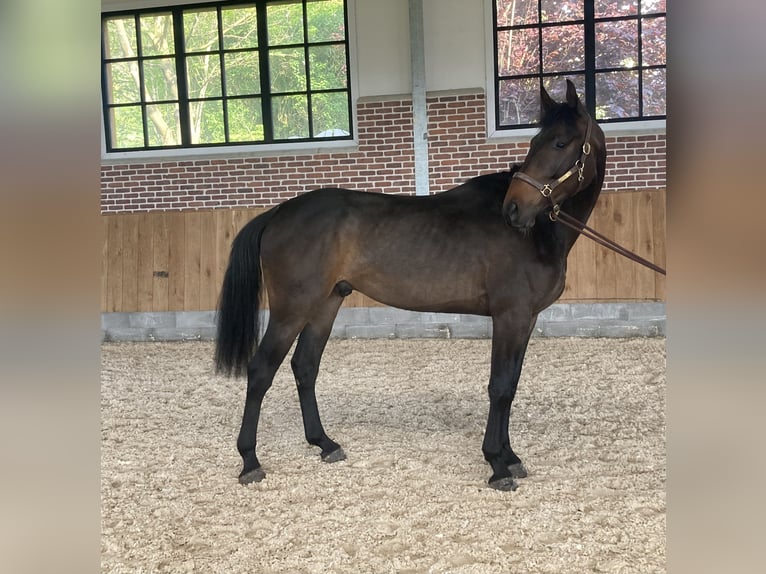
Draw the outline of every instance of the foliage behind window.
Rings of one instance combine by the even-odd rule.
[[[586,105],[600,122],[665,118],[666,54],[666,0],[494,0],[495,54],[496,126],[501,129],[531,126],[540,114],[539,93],[541,82],[554,97],[563,98],[564,77],[570,78],[585,96]]]
[[[345,0],[263,0],[255,2],[205,4],[135,12],[106,13],[102,17],[103,56],[102,85],[108,151],[282,142],[290,140],[345,139],[352,137]]]

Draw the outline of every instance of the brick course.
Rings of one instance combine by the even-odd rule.
[[[409,100],[361,101],[357,107],[358,147],[353,151],[307,153],[215,159],[193,159],[105,164],[101,166],[101,207],[103,213],[161,210],[183,210],[271,206],[317,187],[336,186],[389,193],[411,194],[415,192],[412,141],[412,106]],[[431,193],[440,192],[455,186],[476,175],[508,169],[511,164],[522,161],[528,151],[528,141],[516,143],[505,140],[486,140],[485,101],[483,93],[428,97],[429,166]],[[609,154],[604,191],[610,191],[665,188],[666,134],[647,135],[606,137]]]

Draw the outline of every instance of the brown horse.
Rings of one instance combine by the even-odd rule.
[[[326,435],[320,420],[314,388],[322,354],[342,300],[355,289],[387,305],[417,311],[461,313],[491,316],[493,328],[489,392],[490,408],[482,450],[493,472],[488,484],[503,491],[517,488],[514,479],[526,476],[524,465],[509,445],[509,417],[526,350],[538,313],[553,303],[564,289],[567,257],[578,234],[555,223],[549,215],[559,207],[585,222],[597,201],[604,179],[606,151],[603,132],[588,114],[569,80],[565,103],[555,103],[543,88],[541,130],[533,139],[523,165],[506,172],[480,176],[446,192],[426,197],[388,195],[333,188],[315,190],[287,201],[249,221],[234,240],[220,298],[216,355],[217,371],[230,375],[248,374],[246,400],[237,446],[244,465],[238,481],[244,484],[261,480],[266,476],[256,455],[256,436],[262,400],[294,340],[299,337],[291,364],[297,383],[306,439],[321,449],[321,459],[331,462],[346,458],[340,446]],[[263,287],[268,294],[270,317],[259,344],[259,295]]]

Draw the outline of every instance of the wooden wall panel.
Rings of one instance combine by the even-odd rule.
[[[171,212],[148,212],[103,216],[104,234],[101,307],[103,311],[202,311],[215,309],[228,260],[232,240],[240,229],[264,209],[234,209],[226,210]],[[665,300],[665,277],[628,260],[585,238],[580,238],[570,253],[567,282],[562,301]],[[588,223],[600,232],[661,266],[665,266],[665,190],[610,193],[602,195]],[[358,307],[379,306],[376,301],[360,293],[355,292],[344,300],[344,306]]]
[[[148,215],[152,215],[152,225],[154,230],[153,247],[153,266],[152,270],[153,284],[153,298],[151,307],[153,311],[167,311],[169,308],[168,304],[170,291],[169,284],[168,264],[169,260],[169,229],[168,220],[169,214],[164,212],[153,213]]]

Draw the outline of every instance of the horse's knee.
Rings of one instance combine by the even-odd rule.
[[[507,378],[495,377],[490,379],[488,390],[489,398],[491,402],[510,403],[514,398],[516,390],[516,383]]]
[[[304,387],[310,387],[314,385],[318,372],[317,366],[299,358],[294,357],[291,361],[291,367],[299,388]]]

